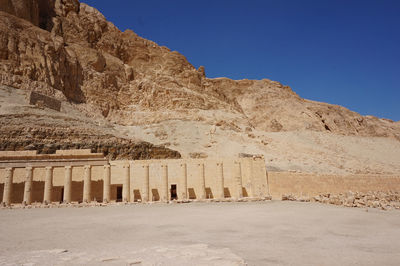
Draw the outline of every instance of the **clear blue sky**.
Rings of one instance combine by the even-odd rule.
[[[365,115],[369,114],[400,121],[400,0],[329,0],[225,0],[205,0],[201,1],[179,0],[80,0],[95,7],[121,30],[131,29],[139,35],[183,54],[196,67],[204,64],[207,77],[228,77],[234,79],[259,79],[266,78],[278,81],[289,86],[303,98],[341,105]]]

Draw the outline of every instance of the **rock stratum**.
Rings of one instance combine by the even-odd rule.
[[[5,150],[37,148],[43,152],[62,147],[89,147],[96,151],[104,151],[114,158],[158,158],[236,156],[240,153],[252,153],[265,154],[268,169],[313,172],[346,173],[400,173],[400,122],[368,116],[364,116],[340,106],[312,101],[301,98],[289,87],[268,79],[258,80],[233,80],[226,78],[207,78],[204,67],[195,68],[179,53],[140,37],[131,30],[121,32],[96,9],[76,0],[0,0],[0,80],[2,96],[0,100],[1,148]],[[29,105],[27,99],[31,90],[61,101],[61,111]]]

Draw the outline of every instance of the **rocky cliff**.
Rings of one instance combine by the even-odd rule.
[[[83,117],[89,118],[99,124],[108,123],[128,139],[137,138],[166,146],[179,151],[184,156],[209,156],[234,154],[249,147],[249,152],[259,152],[266,155],[272,154],[266,146],[270,143],[273,132],[308,132],[314,136],[325,134],[341,136],[356,136],[368,138],[383,137],[398,144],[400,138],[400,123],[369,116],[362,116],[343,107],[302,99],[289,87],[272,80],[232,80],[225,78],[209,79],[203,66],[197,70],[179,53],[140,37],[130,30],[122,32],[109,22],[94,8],[74,0],[0,0],[0,84],[24,91],[36,91],[59,100]],[[52,143],[57,143],[67,136],[53,137]],[[18,119],[9,118],[7,126],[13,125]],[[44,121],[50,120],[50,114],[42,114]],[[231,148],[223,144],[234,142]],[[4,129],[1,134],[5,137],[8,131]],[[103,130],[99,125],[96,135]],[[28,134],[21,130],[20,135]],[[64,114],[69,116],[72,111]],[[21,111],[16,110],[13,115]]]

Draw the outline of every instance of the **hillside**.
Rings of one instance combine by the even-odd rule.
[[[82,147],[108,151],[122,141],[127,148],[112,150],[113,158],[137,158],[176,157],[180,154],[184,157],[236,156],[240,153],[258,153],[266,155],[268,169],[280,171],[286,170],[325,173],[400,173],[400,122],[368,116],[363,116],[340,106],[302,99],[289,87],[268,79],[258,80],[232,80],[227,78],[207,79],[205,67],[196,69],[179,53],[140,37],[130,30],[122,32],[109,22],[94,8],[74,0],[0,0],[0,68],[1,100],[0,105],[1,149],[25,149],[33,146]],[[55,98],[62,102],[61,112],[27,105],[25,100],[30,90]],[[146,152],[139,156],[133,151],[145,147]],[[93,144],[87,144],[94,139],[101,140]],[[158,156],[152,153],[155,144]],[[136,147],[131,143],[143,143]],[[32,130],[39,133],[32,135]]]

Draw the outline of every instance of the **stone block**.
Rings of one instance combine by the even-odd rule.
[[[91,155],[91,150],[89,149],[71,149],[69,150],[56,150],[56,154],[59,155]]]
[[[0,151],[0,158],[3,157],[8,157],[25,156],[33,156],[37,154],[37,151],[35,150],[31,150],[27,151]]]
[[[58,100],[48,96],[35,92],[31,91],[33,92],[30,93],[29,104],[38,106],[39,107],[45,107],[58,111],[62,110],[61,109],[61,101]]]

